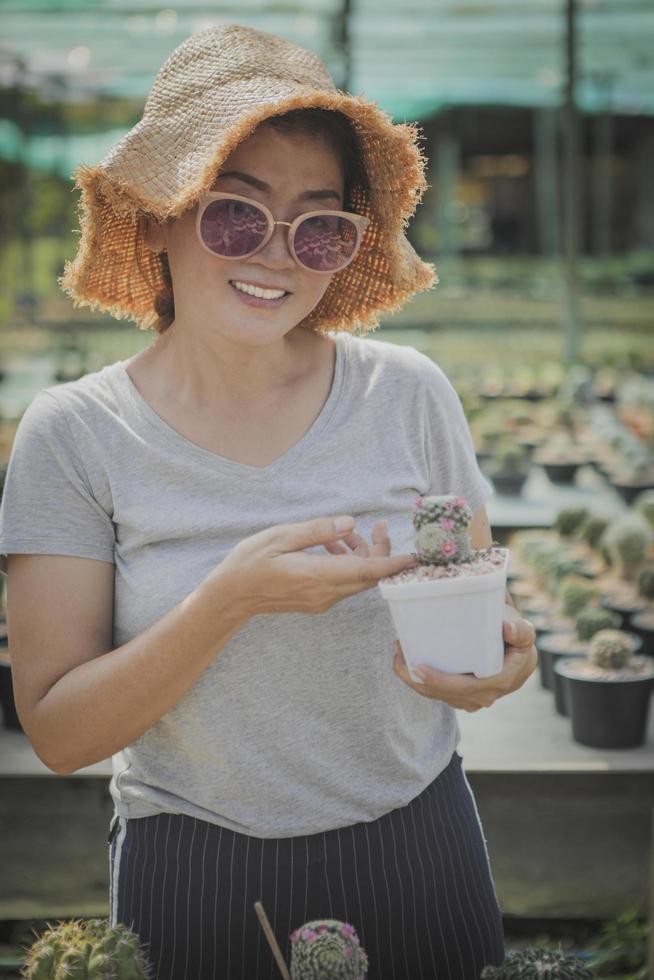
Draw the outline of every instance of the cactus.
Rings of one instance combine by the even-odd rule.
[[[639,595],[648,600],[654,599],[654,563],[650,563],[641,568],[637,575],[636,584]]]
[[[107,919],[90,919],[85,922],[80,920],[61,921],[55,929],[51,925],[26,952],[27,956],[21,975],[25,980],[102,980],[148,980],[152,975],[152,966],[147,960],[143,949],[140,945],[138,936],[121,923],[112,928]]]
[[[590,640],[588,655],[589,660],[596,666],[607,670],[624,668],[632,658],[633,647],[629,637],[618,629],[601,629]]]
[[[470,557],[470,541],[468,529],[474,513],[462,497],[454,495],[437,495],[415,498],[412,520],[415,531],[416,552],[421,565],[445,565],[462,562]]]
[[[620,576],[626,581],[634,581],[639,568],[646,558],[649,550],[654,542],[654,532],[644,517],[633,512],[629,512],[607,527],[601,542],[611,559],[611,564],[616,567]]]
[[[291,980],[365,980],[368,967],[368,958],[359,941],[356,931],[352,925],[331,919],[321,919],[309,921],[291,934],[291,961],[290,970]]]
[[[654,528],[654,489],[647,489],[638,494],[633,504],[633,510],[637,513],[645,517],[651,527]]]
[[[573,617],[586,607],[591,600],[597,598],[599,594],[597,587],[581,576],[569,575],[560,581],[558,595],[564,616]]]
[[[575,957],[566,956],[562,953],[543,949],[531,948],[517,952],[509,953],[504,963],[500,967],[488,966],[482,970],[481,980],[593,980],[594,974],[584,965],[583,961]]]
[[[596,607],[588,607],[581,611],[575,620],[575,628],[578,639],[585,641],[590,640],[598,631],[606,629],[615,629],[619,627],[621,623],[621,616],[607,609]]]
[[[551,596],[556,596],[563,580],[573,575],[578,575],[582,566],[581,560],[571,557],[568,553],[560,552],[549,563],[545,579],[545,587]]]
[[[556,530],[562,538],[573,538],[579,535],[589,516],[588,508],[582,507],[569,506],[564,508],[559,511],[555,520],[554,526]]]
[[[601,539],[609,523],[608,519],[598,516],[591,516],[581,530],[581,539],[593,549],[597,549]]]

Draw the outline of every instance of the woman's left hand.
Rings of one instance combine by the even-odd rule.
[[[442,672],[427,666],[421,667],[425,683],[417,684],[410,677],[399,641],[395,643],[396,650],[393,666],[397,675],[416,692],[428,698],[444,700],[454,707],[473,712],[483,707],[489,707],[499,698],[519,689],[537,667],[538,658],[535,642],[535,630],[532,623],[522,618],[514,607],[506,603],[503,633],[505,642],[504,665],[501,672],[490,677],[478,678],[472,673],[463,674]],[[515,637],[511,631],[514,626],[516,631]]]

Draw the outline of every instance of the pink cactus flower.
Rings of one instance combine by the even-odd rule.
[[[347,957],[351,957],[353,954],[353,950],[351,946],[346,946],[343,951],[343,955]]]
[[[452,500],[449,500],[445,501],[444,506],[446,509],[450,510],[454,507],[454,503]]]
[[[413,503],[413,507],[417,508],[422,506],[424,502],[424,498],[419,495],[414,498]]]
[[[463,497],[457,496],[454,502],[455,506],[459,507],[463,507],[467,504],[466,503]]]
[[[318,928],[318,933],[321,934],[322,934],[328,931],[328,927],[324,925],[323,925]]]
[[[299,929],[296,929],[291,933],[290,938],[293,943],[297,942],[299,938]]]
[[[443,556],[447,557],[451,557],[457,553],[457,549],[456,544],[452,541],[448,539],[441,547],[441,552]]]
[[[452,529],[454,526],[454,521],[450,518],[445,517],[440,520],[440,526],[445,529]]]
[[[313,942],[318,938],[318,934],[313,929],[307,928],[302,931],[302,938],[309,942]]]
[[[350,937],[354,935],[355,931],[354,927],[349,924],[345,923],[341,925],[340,931],[341,935],[345,937]]]

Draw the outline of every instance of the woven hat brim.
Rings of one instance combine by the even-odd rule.
[[[356,259],[333,277],[321,301],[301,323],[317,331],[341,330],[365,332],[379,325],[379,314],[396,312],[417,292],[427,289],[439,282],[434,266],[421,260],[406,237],[405,229],[426,188],[425,161],[419,146],[419,128],[411,123],[396,124],[374,103],[362,97],[286,83],[287,92],[276,90],[270,99],[243,113],[223,135],[195,153],[185,153],[186,171],[161,158],[162,147],[171,148],[171,133],[149,123],[147,115],[117,143],[99,166],[82,165],[74,171],[75,186],[81,190],[79,205],[81,238],[76,258],[66,263],[59,284],[75,305],[105,311],[118,319],[132,319],[142,329],[152,328],[158,320],[153,301],[164,285],[159,259],[145,244],[139,217],[146,212],[161,221],[178,216],[196,203],[200,193],[210,188],[227,156],[266,119],[294,109],[316,107],[340,111],[353,121],[370,187],[370,195],[359,189],[353,194],[352,209],[371,218]],[[179,177],[179,185],[170,182],[170,173]]]

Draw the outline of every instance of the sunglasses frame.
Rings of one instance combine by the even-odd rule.
[[[205,191],[200,194],[196,219],[196,229],[197,237],[203,249],[216,258],[227,261],[235,261],[247,259],[264,248],[272,236],[276,225],[284,225],[288,226],[287,241],[289,250],[296,264],[305,271],[321,275],[332,275],[343,270],[351,263],[358,253],[365,232],[371,220],[365,216],[350,212],[326,209],[303,212],[291,222],[276,220],[269,209],[259,201],[240,195],[216,191]],[[268,227],[266,234],[261,242],[254,250],[239,256],[227,256],[219,255],[207,246],[202,237],[201,230],[201,221],[207,206],[213,201],[219,199],[237,200],[258,208],[267,219]],[[357,234],[355,247],[345,263],[332,270],[313,270],[298,259],[293,243],[296,230],[305,219],[319,215],[338,216],[347,218],[354,224]]]

